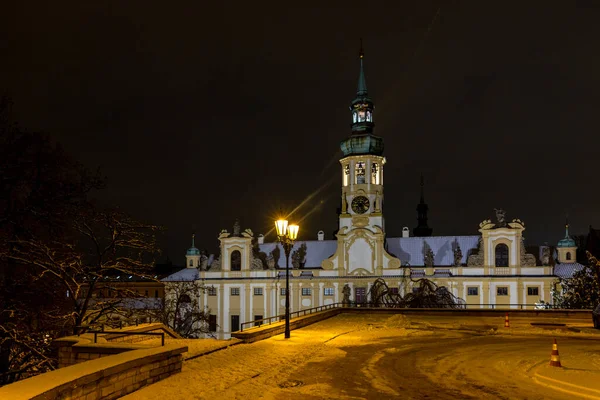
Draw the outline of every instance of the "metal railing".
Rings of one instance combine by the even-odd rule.
[[[89,332],[91,333],[94,329],[98,329],[103,333],[106,327],[117,329],[122,329],[129,326],[137,326],[140,324],[145,324],[152,323],[152,317],[144,317],[146,318],[122,319],[110,321],[103,323],[95,323],[91,325],[79,325],[74,327],[77,329],[78,334]]]
[[[99,333],[104,334],[113,334],[129,336],[141,335],[156,336],[161,336],[161,346],[164,346],[165,340],[165,333],[163,332],[134,332],[112,331],[107,331],[103,330],[101,331],[97,331],[89,332],[94,334],[94,343],[97,343],[97,336]]]
[[[441,307],[435,309],[458,310],[511,310],[518,309],[522,310],[526,309],[533,310],[556,309],[560,309],[559,307],[547,303],[537,304],[517,303],[519,304],[459,304],[454,307]],[[336,303],[293,312],[290,313],[290,319],[297,317],[322,311],[333,308],[382,308],[420,310],[427,310],[427,308],[411,308],[405,307],[395,304],[389,304],[362,302],[349,302],[347,303]],[[258,327],[266,324],[270,325],[274,323],[285,320],[285,314],[272,317],[259,319],[252,321],[241,323],[239,331],[243,332],[245,326]]]
[[[458,304],[452,307],[437,307],[436,309],[458,310],[463,309],[478,309],[482,310],[495,309],[525,309],[525,308],[541,310],[546,309],[559,309],[559,307],[547,303],[541,304],[533,304],[519,303],[517,304]],[[344,305],[345,307],[360,308],[386,308],[409,309],[413,310],[428,309],[424,307],[404,307],[398,304],[387,304],[363,302],[358,303],[354,302],[351,302]]]
[[[268,322],[268,326],[275,322],[285,321],[285,314],[277,316],[259,319],[253,321],[245,322],[240,324],[240,332],[244,332],[244,326],[260,327]],[[323,311],[334,308],[344,307],[342,303],[332,303],[332,304],[301,310],[290,313],[290,320],[295,317],[305,316],[305,315]]]

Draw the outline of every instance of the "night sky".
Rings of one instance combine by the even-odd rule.
[[[478,234],[478,223],[493,216],[493,208],[505,208],[508,219],[519,218],[525,222],[527,243],[556,243],[564,234],[565,213],[569,215],[572,233],[587,233],[588,225],[600,226],[598,172],[600,100],[600,5],[597,1],[437,2],[417,0],[400,2],[347,1],[320,7],[282,2],[40,2],[9,2],[0,15],[0,93],[12,97],[14,116],[22,128],[52,134],[67,150],[90,168],[101,167],[109,182],[98,201],[117,205],[141,219],[165,226],[164,256],[182,265],[192,230],[196,231],[197,247],[217,251],[219,230],[231,228],[236,218],[256,233],[267,233],[279,207],[289,211],[308,199],[290,219],[306,218],[301,222],[300,239],[315,239],[320,228],[332,239],[340,198],[339,142],[350,134],[349,104],[357,88],[359,39],[364,38],[366,82],[375,104],[375,133],[385,139],[385,212],[387,236],[399,236],[403,226],[415,227],[420,174],[425,175],[429,222],[436,235]]]

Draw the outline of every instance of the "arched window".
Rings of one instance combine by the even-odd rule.
[[[367,122],[371,122],[372,120],[372,115],[370,111],[367,111],[367,115],[366,113],[367,117],[366,118]]]
[[[241,271],[241,255],[240,251],[236,250],[231,253],[230,263],[231,269],[231,271]]]
[[[362,184],[366,183],[365,180],[365,166],[364,162],[360,161],[356,164],[355,168],[356,184]]]
[[[569,252],[567,252],[566,255],[566,260],[570,260],[572,259],[571,257],[571,253]]]
[[[355,112],[353,112],[353,123],[357,123],[357,113]]]
[[[189,266],[192,267],[193,267],[193,261],[191,258],[189,261]]]
[[[372,163],[371,168],[371,183],[374,184],[379,184],[379,171],[378,164],[376,163]]]
[[[495,248],[495,266],[498,267],[507,267],[509,266],[509,262],[508,258],[509,254],[509,249],[507,245],[505,244],[498,244]]]

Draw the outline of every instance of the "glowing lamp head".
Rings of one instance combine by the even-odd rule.
[[[294,224],[292,224],[288,226],[288,237],[293,241],[297,239],[298,234],[299,230],[299,226]]]
[[[276,231],[278,236],[284,236],[287,232],[288,225],[288,221],[284,219],[277,219],[279,220],[275,221],[275,225]]]

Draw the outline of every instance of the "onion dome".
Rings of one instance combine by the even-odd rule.
[[[195,237],[195,234],[193,234],[192,237],[192,247],[190,247],[187,251],[186,255],[189,256],[196,256],[200,255],[200,251],[199,249],[195,247],[194,241]]]

